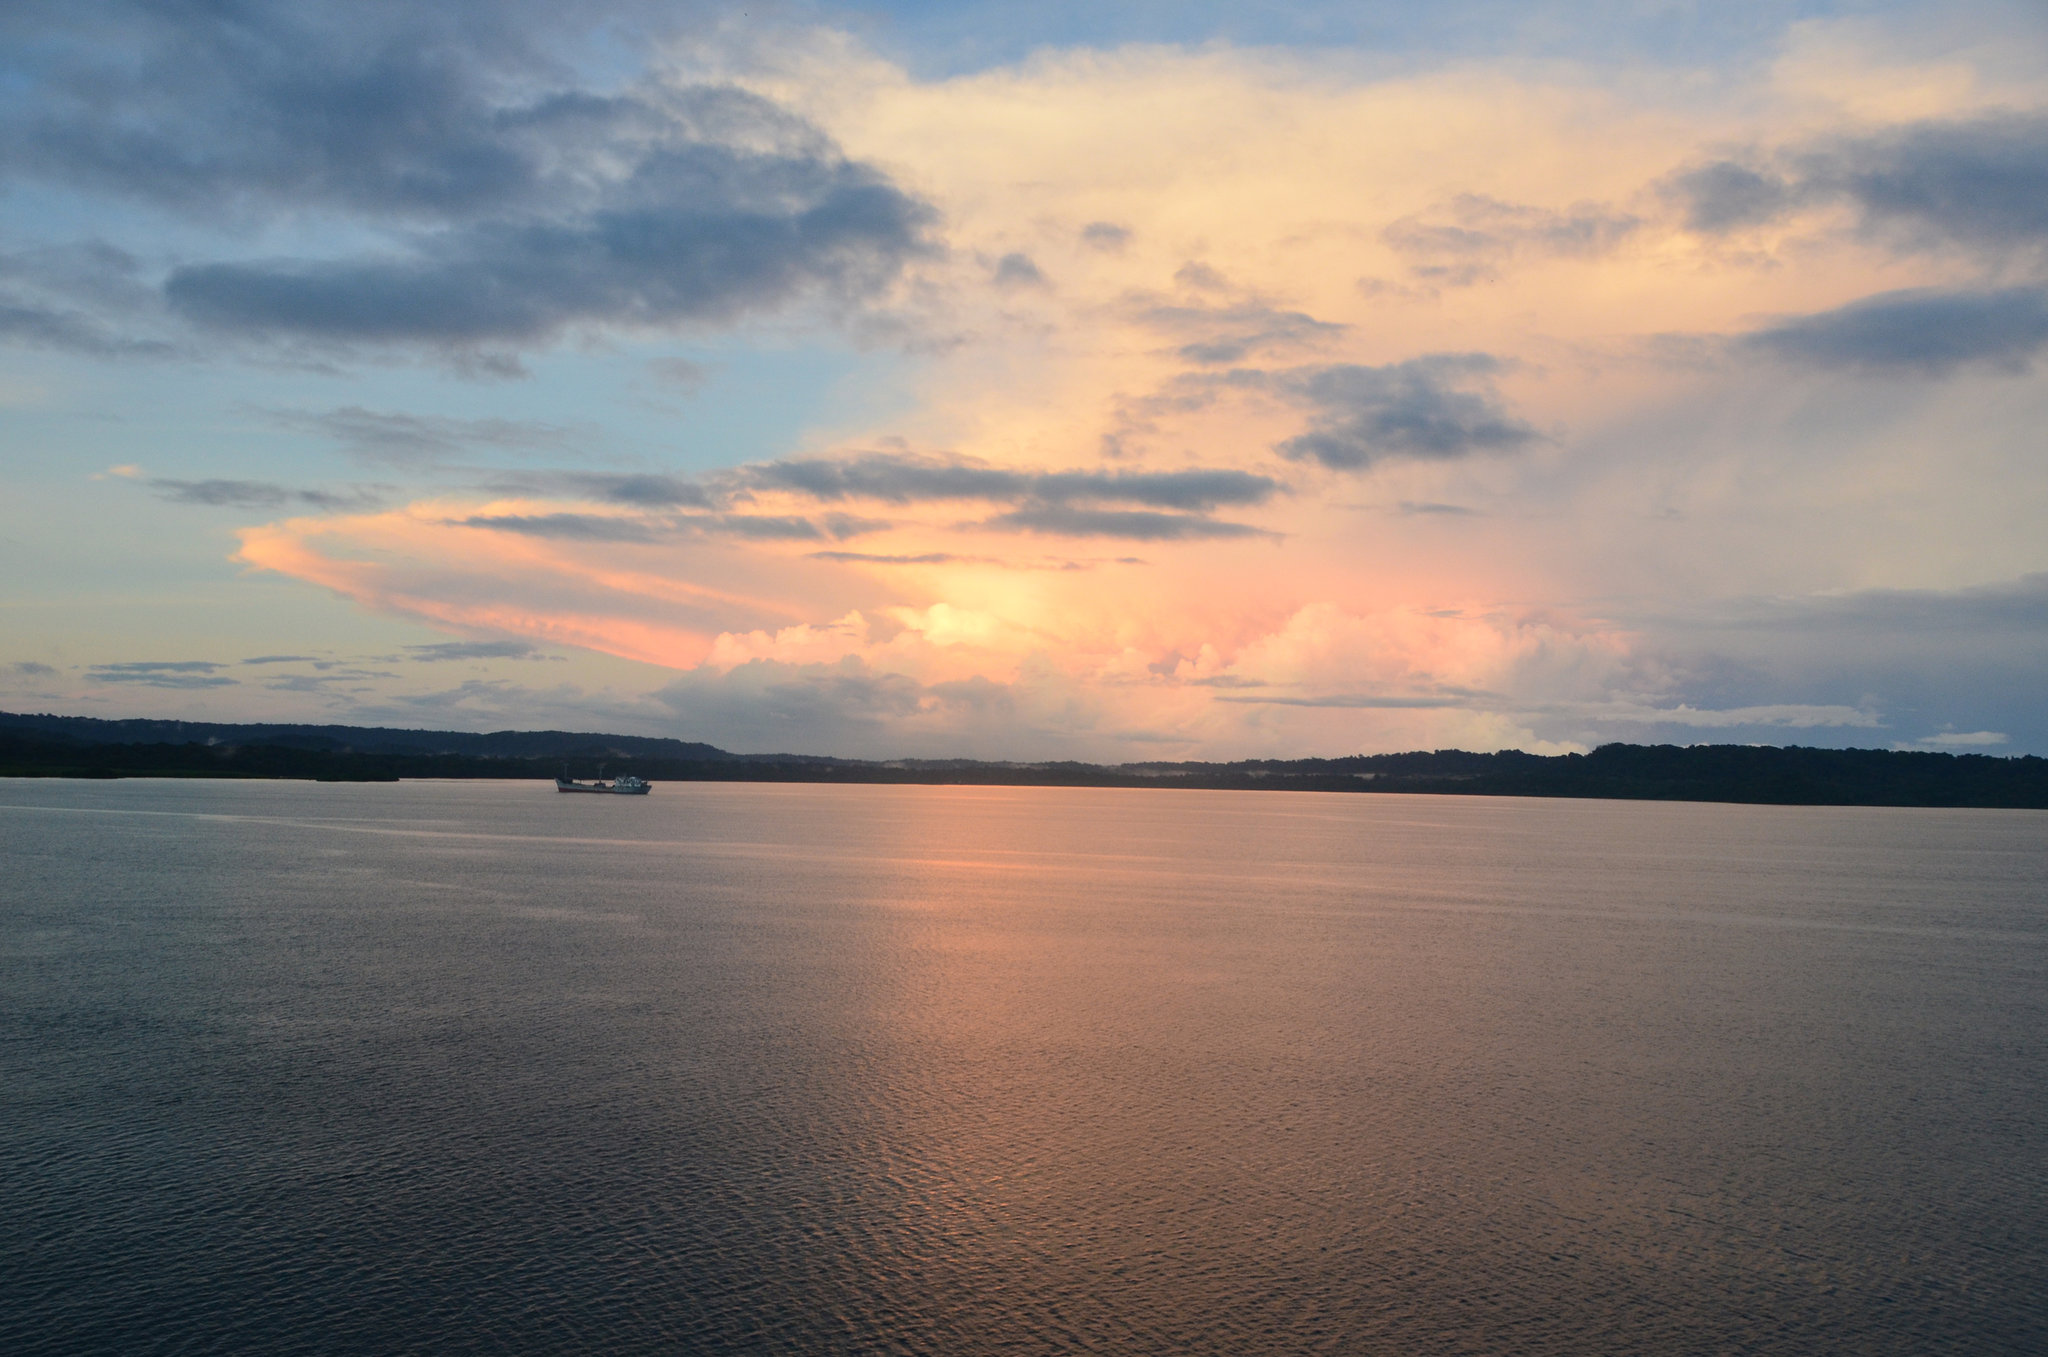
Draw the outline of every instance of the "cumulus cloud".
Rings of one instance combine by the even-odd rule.
[[[2024,372],[2035,354],[2048,342],[2048,288],[2015,287],[1988,291],[1906,290],[1876,295],[1832,311],[1786,320],[1741,338],[1736,348],[1762,357],[1814,367],[1941,376],[1964,366],[1979,366],[2010,373]]]

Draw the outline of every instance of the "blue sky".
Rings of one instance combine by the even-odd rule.
[[[11,5],[0,26],[0,707],[90,714],[636,730],[753,749],[1010,757],[1232,757],[1431,747],[1574,749],[1617,738],[2048,752],[2038,675],[2048,657],[2048,451],[2048,22],[2034,4],[870,5],[866,6],[98,4]]]

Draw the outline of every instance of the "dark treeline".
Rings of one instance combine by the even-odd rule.
[[[2048,808],[2048,760],[1923,752],[1734,746],[1604,746],[1587,755],[1539,756],[1512,751],[1490,754],[1444,751],[1318,759],[1104,765],[933,760],[870,761],[784,754],[735,755],[704,743],[554,731],[481,734],[348,727],[128,721],[0,714],[0,776],[292,778],[376,782],[401,778],[542,778],[632,773],[652,781],[750,781],[1199,788],[1578,797],[1803,804]]]

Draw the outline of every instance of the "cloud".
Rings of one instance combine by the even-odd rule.
[[[268,482],[242,480],[212,479],[193,481],[163,478],[147,478],[143,483],[168,502],[202,506],[276,510],[292,504],[302,504],[321,511],[357,511],[378,507],[386,497],[377,491],[360,487],[344,493],[292,488]]]
[[[849,165],[688,165],[686,160],[745,158],[709,153],[671,157],[627,204],[591,212],[581,220],[504,222],[451,230],[423,240],[409,253],[340,260],[286,260],[189,266],[173,271],[164,288],[172,309],[203,327],[254,335],[352,344],[414,344],[461,349],[544,345],[575,324],[666,330],[687,322],[721,323],[813,291],[850,301],[872,294],[892,279],[906,258],[920,250],[929,212],[870,173]],[[790,191],[787,179],[811,180]]]
[[[1718,159],[1687,168],[1665,179],[1662,191],[1682,208],[1687,228],[1712,235],[1762,226],[1805,207],[1847,204],[1864,234],[1906,249],[1964,247],[1997,254],[2048,247],[2048,111],[2002,111],[1963,118],[1917,120],[1870,133],[1819,138],[1773,154]]]
[[[10,672],[25,677],[44,677],[53,676],[58,672],[54,667],[40,662],[30,661],[19,661],[9,665]]]
[[[792,516],[725,514],[646,519],[559,512],[533,515],[478,515],[452,521],[459,526],[517,533],[538,537],[597,542],[646,543],[690,537],[726,537],[760,541],[816,540],[826,535],[808,519]],[[861,528],[860,520],[838,519],[834,537],[857,535]]]
[[[478,515],[452,521],[459,526],[517,533],[540,537],[602,542],[649,543],[674,534],[667,527],[635,519],[563,512],[536,515]]]
[[[1045,504],[1118,503],[1187,510],[1264,505],[1283,489],[1282,483],[1270,477],[1234,469],[1195,469],[1161,472],[1077,470],[1037,471],[995,467],[973,461],[892,454],[871,454],[847,459],[768,462],[739,469],[730,477],[737,486],[795,492],[823,501],[863,498],[896,504],[953,500],[1033,501]]]
[[[574,447],[568,429],[540,422],[499,419],[466,419],[369,410],[355,405],[321,412],[274,410],[264,412],[278,425],[333,438],[353,456],[369,462],[409,467],[427,466],[458,455],[484,449],[531,453],[560,453]]]
[[[159,298],[139,279],[140,262],[126,251],[97,240],[0,254],[0,338],[28,346],[62,350],[94,357],[169,357],[178,351],[167,340],[129,335],[122,327],[160,309]]]
[[[406,658],[423,662],[443,662],[494,659],[535,659],[544,658],[533,644],[520,640],[449,642],[404,646]]]
[[[1684,226],[1696,232],[1716,234],[1764,224],[1796,204],[1800,195],[1783,177],[1729,160],[1718,160],[1679,172],[1664,182],[1664,192],[1682,206]]]
[[[266,665],[282,663],[319,663],[318,657],[302,655],[281,654],[277,655],[265,655],[245,658],[240,662],[244,665]]]
[[[1232,383],[1268,387],[1311,411],[1310,430],[1277,445],[1275,451],[1294,461],[1311,460],[1336,470],[1361,470],[1389,458],[1437,460],[1460,458],[1474,453],[1511,451],[1537,439],[1535,428],[1510,414],[1490,389],[1489,381],[1505,364],[1486,354],[1438,354],[1386,366],[1334,365],[1271,373],[1232,373]]]
[[[126,662],[88,666],[87,677],[96,682],[141,685],[174,689],[193,689],[232,686],[240,681],[214,672],[227,666],[215,662],[184,661],[180,662]]]
[[[1787,320],[1736,340],[1736,349],[1767,359],[1821,368],[1940,377],[1964,366],[1979,366],[2008,373],[2024,373],[2035,353],[2048,344],[2048,288],[2015,287],[1990,291],[1905,290],[1876,295],[1832,311]]]
[[[1176,352],[1185,360],[1206,365],[1236,363],[1255,353],[1281,348],[1307,346],[1338,337],[1351,330],[1347,325],[1319,320],[1304,312],[1279,309],[1259,301],[1211,307],[1176,304],[1144,299],[1134,309],[1135,320],[1187,339]]]
[[[1081,242],[1092,249],[1112,253],[1120,252],[1129,245],[1134,233],[1127,227],[1108,221],[1092,221],[1083,226],[1080,233]]]
[[[1971,732],[1942,732],[1913,741],[1912,746],[1900,745],[1900,748],[1914,747],[1943,749],[1952,748],[1985,748],[2003,745],[2009,742],[2009,736],[2002,732],[1984,730]]]
[[[160,296],[178,318],[220,334],[325,347],[414,346],[486,368],[512,369],[507,353],[549,343],[569,329],[665,330],[688,324],[719,324],[807,297],[854,307],[889,286],[909,259],[929,252],[934,212],[874,168],[848,159],[814,126],[759,95],[725,85],[669,85],[651,78],[602,88],[574,77],[575,59],[553,43],[606,29],[584,7],[410,6],[158,6],[117,2],[79,7],[31,3],[11,17],[0,128],[5,173],[215,222],[317,224],[356,248],[307,248],[292,256],[183,263],[169,271]],[[20,306],[14,328],[75,346],[101,342],[89,328]],[[690,21],[672,10],[661,26]]]
[[[1251,525],[1211,519],[1203,516],[1144,511],[1091,509],[1056,503],[1027,506],[984,520],[980,526],[993,529],[1076,537],[1110,537],[1136,541],[1211,540],[1279,536]]]
[[[1886,724],[1875,711],[1842,705],[1772,704],[1725,709],[1702,709],[1681,703],[1669,709],[1619,703],[1604,705],[1585,713],[1601,721],[1714,729],[1746,727],[1777,727],[1807,729],[1828,727],[1877,728]]]
[[[1641,219],[1592,202],[1578,203],[1562,211],[1508,202],[1481,194],[1463,193],[1430,213],[1402,218],[1381,231],[1383,241],[1410,260],[1409,274],[1425,282],[1464,287],[1486,278],[1518,256],[1589,258],[1612,250],[1642,225]]]
[[[1029,255],[1019,252],[1012,252],[1004,255],[997,261],[993,273],[993,279],[997,285],[1005,287],[1048,287],[1049,283],[1042,271]]]

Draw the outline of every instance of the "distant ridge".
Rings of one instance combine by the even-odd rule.
[[[476,733],[323,725],[204,723],[0,713],[0,777],[211,777],[380,781],[404,778],[550,778],[564,770],[583,778],[603,769],[658,781],[760,781],[1380,792],[1802,804],[2048,809],[2048,759],[1937,752],[1742,746],[1606,745],[1585,755],[1539,756],[1516,751],[1477,753],[1456,750],[1306,759],[1097,765],[1065,761],[1030,763],[959,759],[875,761],[789,754],[738,755],[706,743],[660,738],[554,731]]]
[[[494,759],[629,757],[712,760],[736,757],[711,745],[666,738],[555,731],[510,731],[477,733],[329,724],[237,724],[141,719],[106,719],[60,715],[0,713],[0,733],[34,732],[92,745],[137,744],[268,746],[285,749],[368,754],[447,755]]]

